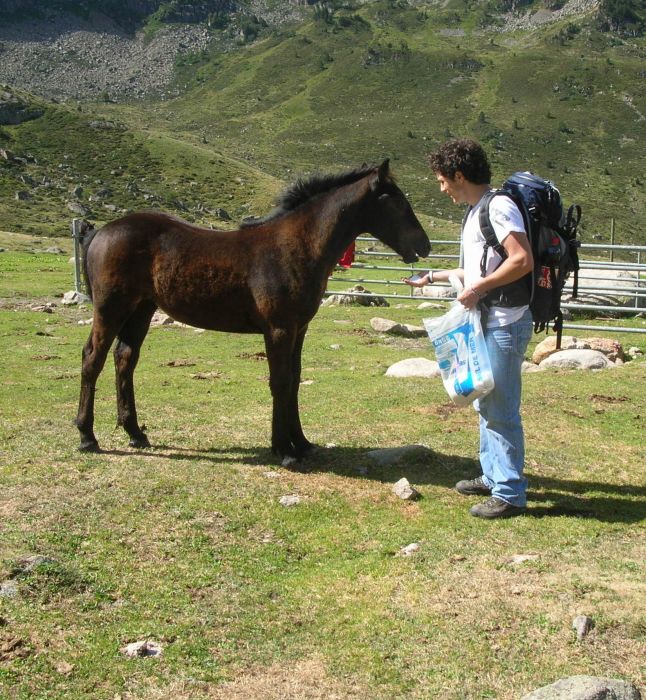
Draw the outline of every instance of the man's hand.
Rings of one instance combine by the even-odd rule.
[[[429,276],[430,275],[426,274],[422,276],[417,275],[413,275],[410,277],[402,277],[400,280],[410,286],[418,288],[422,287],[429,284]]]
[[[462,290],[457,297],[457,301],[458,301],[467,309],[471,309],[475,307],[482,297],[471,287]]]

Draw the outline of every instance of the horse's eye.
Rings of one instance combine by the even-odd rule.
[[[390,195],[389,196],[386,192],[378,197],[378,200],[384,200],[388,199]]]

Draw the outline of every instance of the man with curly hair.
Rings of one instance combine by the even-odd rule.
[[[511,285],[532,271],[533,259],[521,212],[510,198],[503,196],[492,197],[489,207],[489,216],[497,238],[505,252],[504,257],[486,245],[479,224],[479,211],[482,197],[491,190],[491,169],[486,155],[479,143],[469,139],[460,139],[447,142],[429,156],[429,162],[443,192],[457,204],[466,204],[469,208],[463,224],[461,238],[463,262],[458,270],[431,270],[418,281],[405,280],[413,287],[448,280],[453,273],[463,282],[464,288],[457,298],[468,310],[478,305],[483,311],[483,327],[496,387],[486,396],[473,403],[479,415],[481,476],[456,483],[456,490],[463,495],[484,495],[490,497],[469,509],[472,515],[483,518],[495,518],[515,516],[525,511],[527,481],[524,477],[524,436],[520,413],[521,393],[521,367],[532,332],[532,319],[529,307],[529,285],[515,285],[515,294],[507,293]]]

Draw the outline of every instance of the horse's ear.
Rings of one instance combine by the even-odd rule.
[[[388,158],[383,161],[383,163],[375,169],[376,171],[375,176],[371,178],[371,189],[376,190],[379,185],[386,181],[390,174],[389,167],[389,160]]]

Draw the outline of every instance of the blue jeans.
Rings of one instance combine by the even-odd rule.
[[[479,414],[480,434],[480,461],[484,481],[491,489],[493,495],[515,506],[525,507],[527,480],[523,477],[525,452],[524,447],[524,435],[520,413],[521,395],[521,366],[533,329],[531,313],[528,309],[521,319],[509,325],[485,330],[485,337],[495,384],[495,388],[486,396],[474,403],[474,407]]]

